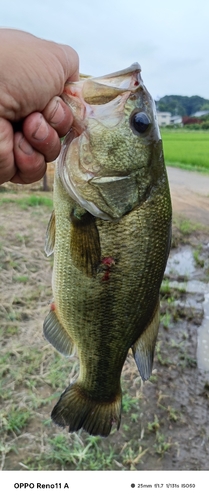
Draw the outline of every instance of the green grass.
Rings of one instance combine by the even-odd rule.
[[[176,227],[178,227],[181,232],[185,235],[189,235],[196,231],[195,230],[200,228],[200,225],[188,219],[184,219],[180,218],[178,221],[176,217],[175,221]]]
[[[166,165],[176,166],[184,169],[195,170],[205,173],[209,173],[209,131],[197,131],[175,130],[161,129],[161,134],[162,136],[164,153]]]
[[[14,432],[15,433],[19,434],[28,422],[32,415],[32,412],[25,408],[22,408],[12,407],[8,413],[4,415],[2,411],[0,415],[1,419],[1,425],[4,431]]]
[[[50,195],[51,196],[36,195],[32,194],[32,195],[20,197],[2,197],[0,201],[0,206],[4,203],[17,203],[21,208],[26,209],[29,207],[36,207],[41,205],[44,206],[49,207],[51,210],[53,206],[52,196]]]

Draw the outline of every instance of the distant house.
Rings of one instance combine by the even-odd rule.
[[[170,120],[170,124],[173,125],[182,125],[182,117],[179,115],[174,115],[176,116],[171,116]]]
[[[192,116],[197,117],[195,118],[199,118],[205,115],[208,115],[209,114],[209,110],[205,110],[203,111],[199,111],[193,114]]]
[[[171,113],[169,112],[159,112],[158,110],[157,115],[157,117],[159,126],[165,126],[170,125],[171,115]]]

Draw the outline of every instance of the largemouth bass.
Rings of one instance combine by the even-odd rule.
[[[140,73],[140,66],[136,63],[129,68],[100,78],[87,78],[65,86],[63,98],[69,105],[74,115],[74,123],[63,144],[56,168],[54,184],[54,210],[47,229],[46,246],[47,255],[54,253],[54,261],[52,285],[53,295],[50,311],[44,322],[44,335],[59,352],[67,356],[71,355],[75,346],[80,362],[80,371],[77,380],[64,391],[52,412],[52,421],[61,426],[69,426],[70,433],[81,428],[94,435],[108,436],[114,422],[119,429],[121,414],[121,395],[120,376],[128,352],[131,347],[142,380],[147,380],[151,373],[155,346],[159,324],[159,291],[165,268],[170,247],[171,231],[171,203],[160,135],[157,122],[154,102],[144,85]]]

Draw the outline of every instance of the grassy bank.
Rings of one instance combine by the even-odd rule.
[[[174,130],[166,129],[161,129],[166,166],[167,165],[175,166],[191,170],[195,170],[202,172],[209,173],[209,131],[190,131],[183,129]]]

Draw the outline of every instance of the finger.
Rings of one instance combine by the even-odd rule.
[[[55,160],[58,155],[60,151],[60,140],[57,133],[47,122],[42,114],[38,112],[34,112],[27,117],[24,121],[23,126],[23,133],[28,142],[34,149],[40,153],[45,157],[45,161],[48,162]]]
[[[11,177],[15,175],[15,167],[13,151],[13,129],[11,123],[4,119],[0,117],[0,184],[9,181]]]
[[[67,134],[72,124],[73,120],[73,116],[71,111],[68,105],[64,103],[64,102],[61,98],[56,96],[56,97],[52,98],[44,110],[43,113],[44,116],[49,125],[53,127],[57,132],[60,137],[62,137]]]
[[[62,62],[62,66],[65,74],[65,81],[69,81],[74,82],[79,80],[79,57],[76,51],[71,47],[67,45],[64,45],[56,44],[56,47],[59,52],[58,56],[60,61]]]
[[[35,182],[39,180],[44,176],[46,169],[46,164],[44,156],[39,152],[33,149],[21,132],[17,132],[14,136],[14,150],[15,162],[17,167],[17,171],[11,180],[14,183],[18,183],[27,184]]]

